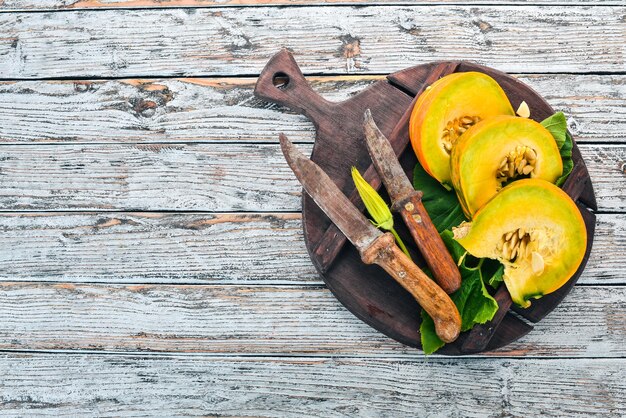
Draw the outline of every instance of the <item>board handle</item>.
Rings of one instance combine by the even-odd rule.
[[[324,116],[335,105],[325,99],[313,90],[303,75],[292,54],[287,49],[283,49],[270,59],[261,73],[255,86],[254,93],[257,97],[288,107],[305,115],[317,126]]]

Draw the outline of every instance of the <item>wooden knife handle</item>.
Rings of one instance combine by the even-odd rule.
[[[402,252],[396,244],[393,235],[386,233],[374,241],[370,246],[361,253],[362,260],[367,264],[376,264],[380,266],[411,294],[434,321],[436,333],[443,342],[450,343],[457,339],[461,326],[461,318],[455,305],[448,295]]]
[[[400,213],[405,223],[433,274],[435,280],[444,291],[449,294],[454,292],[459,289],[461,282],[461,276],[458,268],[448,251],[445,245],[424,207],[421,200],[422,193],[417,191],[406,198],[394,203],[392,209]]]

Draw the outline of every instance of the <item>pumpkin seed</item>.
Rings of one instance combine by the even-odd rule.
[[[527,160],[525,159],[521,159],[521,160],[517,167],[518,171],[518,172],[522,172],[523,168],[527,165]]]
[[[534,273],[538,275],[542,274],[545,266],[544,260],[542,256],[538,252],[534,251],[531,255],[531,266]]]
[[[475,123],[481,119],[477,117],[468,116],[464,116],[448,121],[448,122],[442,133],[441,138],[444,143],[444,147],[450,154],[451,149],[457,141],[458,137],[460,136]],[[445,141],[450,143],[449,147],[445,145]]]
[[[530,110],[528,104],[524,101],[522,101],[519,106],[516,112],[517,115],[524,118],[529,118],[530,116]]]
[[[515,232],[514,231],[510,240],[512,246],[515,247],[516,247],[519,241],[518,234]]]

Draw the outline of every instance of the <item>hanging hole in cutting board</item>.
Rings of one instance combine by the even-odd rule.
[[[272,79],[273,85],[279,89],[283,89],[288,86],[289,82],[290,82],[290,78],[286,73],[282,72],[279,72],[275,73]]]

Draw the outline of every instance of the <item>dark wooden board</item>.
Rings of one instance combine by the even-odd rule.
[[[372,166],[363,138],[362,118],[364,110],[369,108],[383,133],[388,136],[409,177],[417,160],[408,144],[408,120],[413,102],[425,87],[444,75],[454,72],[481,71],[495,78],[504,89],[515,109],[523,99],[529,104],[533,118],[540,121],[555,112],[543,98],[523,83],[506,74],[489,68],[466,62],[439,62],[420,65],[389,75],[386,81],[379,81],[351,98],[339,103],[328,102],[311,89],[290,53],[284,49],[270,60],[260,76],[254,94],[264,99],[289,107],[306,115],[315,125],[317,132],[311,158],[334,179],[337,185],[359,208],[364,209],[354,189],[350,174],[350,166],[356,166],[374,187],[380,187],[380,179]],[[420,347],[420,307],[410,295],[379,267],[363,264],[355,248],[345,244],[345,238],[308,196],[303,193],[303,226],[306,245],[313,262],[331,291],[351,312],[374,328],[394,339],[410,346]],[[507,313],[503,315],[500,323],[493,326],[495,331],[481,344],[487,351],[502,347],[518,339],[531,330],[532,326],[517,316],[521,315],[533,322],[540,320],[559,304],[582,273],[592,246],[595,216],[589,209],[596,209],[595,197],[588,173],[578,149],[574,146],[575,171],[564,187],[578,203],[586,223],[589,236],[586,256],[578,271],[562,290],[534,302],[529,310],[516,309],[518,315]],[[469,334],[464,332],[456,343],[446,345],[439,353],[454,355],[469,353],[461,350]],[[398,218],[396,224],[418,264],[424,264],[402,223]]]

